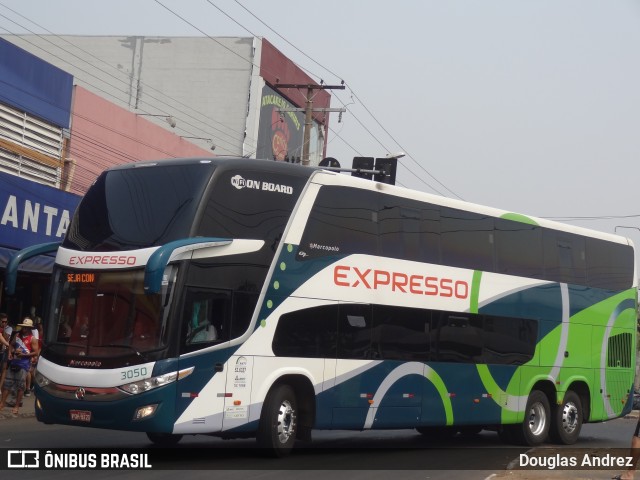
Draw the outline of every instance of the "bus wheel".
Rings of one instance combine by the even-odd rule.
[[[262,411],[257,434],[257,440],[259,447],[267,449],[270,454],[277,457],[281,457],[289,454],[292,449],[296,439],[297,427],[297,403],[295,394],[292,388],[288,385],[278,385],[269,392],[263,405]]]
[[[550,407],[548,399],[544,393],[534,389],[530,394],[527,403],[525,413],[525,418],[522,424],[517,426],[517,430],[514,432],[517,443],[529,446],[533,446],[541,444],[547,439],[549,433],[550,423]]]
[[[558,405],[555,409],[553,421],[551,426],[550,435],[553,442],[567,445],[574,444],[577,440],[580,433],[583,420],[583,415],[581,401],[578,395],[573,391],[569,390],[565,394],[562,404]]]
[[[147,432],[146,434],[149,440],[153,443],[160,446],[167,447],[173,446],[177,444],[181,440],[183,436],[178,434],[158,433],[151,432]]]

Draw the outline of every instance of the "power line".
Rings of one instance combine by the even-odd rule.
[[[254,66],[255,68],[264,70],[266,69],[262,68],[233,50],[222,43],[213,37],[212,37],[204,31],[173,10],[168,7],[158,0],[154,0],[157,4],[161,6],[178,18],[202,34],[222,47],[238,57]],[[266,71],[275,76],[273,72]]]
[[[604,220],[621,219],[636,218],[640,218],[640,214],[634,214],[630,215],[615,215],[593,216],[568,216],[546,217],[539,217],[551,220],[562,221],[587,221]]]
[[[427,170],[396,140],[358,96],[351,86],[346,81],[345,83],[354,96],[365,110],[388,136],[392,140],[401,148],[412,161],[436,182],[456,197],[462,199],[459,195],[445,185]],[[337,74],[308,55],[270,26],[237,0],[233,0],[253,17],[293,48],[314,63],[338,79],[342,80],[342,77]],[[370,129],[365,126],[362,121],[349,110],[357,121],[362,127],[387,153],[391,152]],[[416,178],[417,178],[436,192],[442,195],[437,189],[430,185],[405,166]],[[237,21],[232,19],[237,24],[249,32],[249,30]],[[346,107],[346,106],[336,93],[335,97]],[[230,19],[230,16],[225,13]],[[207,0],[210,4],[210,0]]]
[[[214,38],[210,36],[190,22],[160,2],[161,1],[155,0],[158,4],[185,22],[205,35],[210,39],[214,41],[227,50],[253,65],[257,67],[254,63],[239,54],[221,43]],[[298,48],[273,29],[242,5],[236,1],[239,5],[271,30],[277,35],[302,54],[309,59],[326,70],[333,75],[339,78],[339,76],[334,73],[329,69],[313,59],[308,55],[303,52]],[[393,137],[388,130],[386,130],[379,120],[375,116],[371,111],[362,101],[353,90],[349,85],[349,88],[353,94],[366,111],[392,140],[399,145],[400,145]],[[370,129],[350,110],[350,111],[356,120],[366,132],[380,144],[382,148],[388,152],[390,151]],[[457,196],[456,194],[449,189],[432,175],[421,165],[407,152],[407,156],[413,161],[428,175],[441,185],[452,193]],[[251,31],[235,20],[229,15],[210,1],[207,0],[209,4],[218,10],[250,33],[255,36]],[[421,177],[417,175],[413,172],[405,165],[405,166],[416,178],[435,191],[441,194],[438,190],[424,181]],[[55,44],[47,40],[48,42],[64,51],[69,54],[74,56],[84,62],[89,63],[85,60]],[[108,92],[93,85],[89,82],[86,82],[90,85],[100,91],[108,95],[116,97]],[[10,21],[33,33],[39,37],[43,37],[42,36],[33,32],[27,28],[20,25],[12,20],[8,19]],[[188,125],[206,133],[208,136],[211,132],[207,132],[199,127],[187,123]],[[95,78],[99,78],[94,75],[76,66],[81,71]],[[335,98],[344,105],[346,105],[337,94]],[[125,82],[121,79],[113,76],[113,75],[108,74],[113,78],[121,82]],[[10,10],[23,18],[27,18],[12,10],[8,9]],[[53,54],[52,55],[57,58],[63,61],[61,58]],[[107,82],[106,82],[110,87],[114,88],[115,87]],[[38,48],[42,48],[32,43],[27,41]],[[189,131],[183,130],[190,134],[194,133]],[[309,71],[300,66],[298,67],[302,69],[307,71]],[[149,95],[153,99],[160,100],[150,95]],[[171,106],[165,102],[163,102],[166,106]],[[310,74],[319,77],[315,74],[309,72]],[[116,68],[108,64],[110,68]],[[345,140],[342,137],[339,138],[343,141]],[[82,51],[84,51],[76,46],[75,47]],[[74,45],[69,42],[66,42],[72,45]],[[37,25],[35,22],[31,22]],[[98,58],[92,55],[96,59]],[[98,69],[100,70],[104,72],[104,70]],[[105,80],[99,79],[103,81]]]
[[[460,200],[464,199],[461,197],[445,185],[428,171],[418,162],[415,159],[409,152],[409,151],[402,146],[388,131],[378,120],[371,112],[357,95],[354,90],[350,88],[350,90],[354,96],[360,103],[370,115],[388,136],[406,153],[408,158],[410,158],[428,175],[440,185]]]
[[[283,36],[260,19],[247,8],[236,0],[235,0],[240,6],[284,41],[295,48],[299,52],[312,61],[333,75],[337,78],[341,78],[339,76],[316,61],[290,42]],[[351,111],[350,112],[354,118],[360,125],[386,152],[391,153],[391,152],[369,128],[365,126],[363,122]],[[228,18],[252,35],[256,36],[253,32],[209,0],[206,1],[214,7]],[[405,165],[405,168],[420,181],[438,194],[443,195],[440,191],[428,183]],[[296,64],[299,68],[320,79],[320,76],[297,64]],[[365,106],[359,98],[358,100],[368,113],[377,121],[377,120],[370,111]],[[344,107],[348,106],[342,101],[338,95],[334,96]],[[438,180],[425,170],[426,173],[431,176],[440,183]],[[350,91],[355,95],[355,92],[349,87]],[[384,131],[395,141],[386,130]],[[323,84],[322,80],[319,81]],[[457,196],[453,191],[452,193]]]
[[[272,28],[258,17],[250,10],[237,0],[233,0],[248,13],[252,16],[285,42],[305,57],[331,74],[339,81],[343,80],[338,75],[334,73],[326,67],[318,62],[314,59],[301,50],[278,32]],[[233,18],[232,20],[243,28],[247,29],[235,20]],[[315,74],[316,78],[322,78],[316,75]],[[312,73],[305,69],[303,69],[310,73]]]
[[[218,124],[233,132],[232,134],[225,132],[214,126],[208,124],[184,111],[179,109],[159,98],[147,93],[146,95],[152,99],[198,122],[202,122],[208,127],[238,142],[242,143],[245,139],[244,131],[235,131],[226,125],[194,109],[190,106],[168,96],[163,92],[144,82],[140,82],[141,85],[159,93],[162,97],[167,98],[203,117],[207,120]],[[57,48],[86,64],[105,74],[119,82],[128,86],[129,82],[111,74],[95,65],[91,64],[85,59],[54,43],[44,36],[35,32],[11,19],[1,14],[0,16],[4,18]],[[1,3],[3,7],[49,33],[60,40],[86,54],[119,73],[122,73],[119,69],[108,63],[98,57],[61,37],[52,32],[30,19]],[[15,34],[5,28],[4,30],[11,34],[21,38],[24,41],[50,54],[61,61],[70,65],[78,69],[82,72],[95,78],[105,83],[117,91],[126,95],[128,92],[120,90],[114,85],[101,78],[46,50],[40,46],[28,41],[24,36]],[[124,103],[125,101],[87,81],[87,84],[107,95],[111,96]],[[181,122],[211,136],[210,131],[184,121],[181,118]],[[217,141],[226,143],[235,148],[235,143],[229,142],[218,136],[216,136]],[[187,131],[187,133],[193,134],[193,132]],[[151,105],[148,101],[144,102]]]

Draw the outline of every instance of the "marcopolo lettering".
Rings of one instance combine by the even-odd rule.
[[[376,290],[389,289],[393,292],[432,296],[449,297],[461,299],[466,299],[469,295],[469,284],[463,280],[456,280],[449,278],[442,278],[435,276],[422,275],[368,268],[364,269],[343,265],[336,265],[334,269],[333,280],[335,285],[342,287],[361,288]]]

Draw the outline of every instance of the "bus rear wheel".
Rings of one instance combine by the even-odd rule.
[[[579,396],[573,391],[569,390],[565,394],[564,398],[561,404],[556,406],[550,432],[551,439],[556,443],[568,445],[573,444],[576,442],[580,433],[583,420],[582,404]]]
[[[281,457],[289,454],[293,447],[296,439],[297,429],[297,402],[294,390],[288,385],[278,385],[271,390],[268,394],[263,405],[257,436],[258,446],[265,449],[270,454],[277,457]]]
[[[530,393],[526,406],[524,421],[520,424],[504,426],[505,438],[512,438],[516,444],[531,446],[539,445],[545,442],[549,434],[550,424],[550,405],[547,397],[542,391],[534,390]]]
[[[159,433],[151,432],[147,432],[146,434],[149,440],[153,443],[160,446],[167,447],[173,446],[177,444],[181,440],[183,436],[178,434]]]

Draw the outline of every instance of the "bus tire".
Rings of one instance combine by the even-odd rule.
[[[267,453],[276,457],[283,457],[290,453],[295,443],[297,430],[297,402],[294,390],[288,385],[282,384],[274,387],[270,390],[263,405],[257,435],[257,443],[260,448],[264,448]]]
[[[183,436],[178,434],[159,433],[151,432],[146,432],[148,439],[153,443],[159,446],[168,447],[174,446],[179,443]]]
[[[578,439],[581,429],[583,421],[583,414],[581,401],[579,396],[574,391],[570,390],[565,393],[562,403],[554,408],[554,412],[550,432],[550,436],[553,442],[568,445],[574,444]]]
[[[549,401],[546,395],[541,391],[537,390],[533,390],[530,394],[526,405],[524,421],[516,427],[514,432],[516,443],[528,446],[534,446],[539,445],[546,441],[549,433],[551,418]]]

